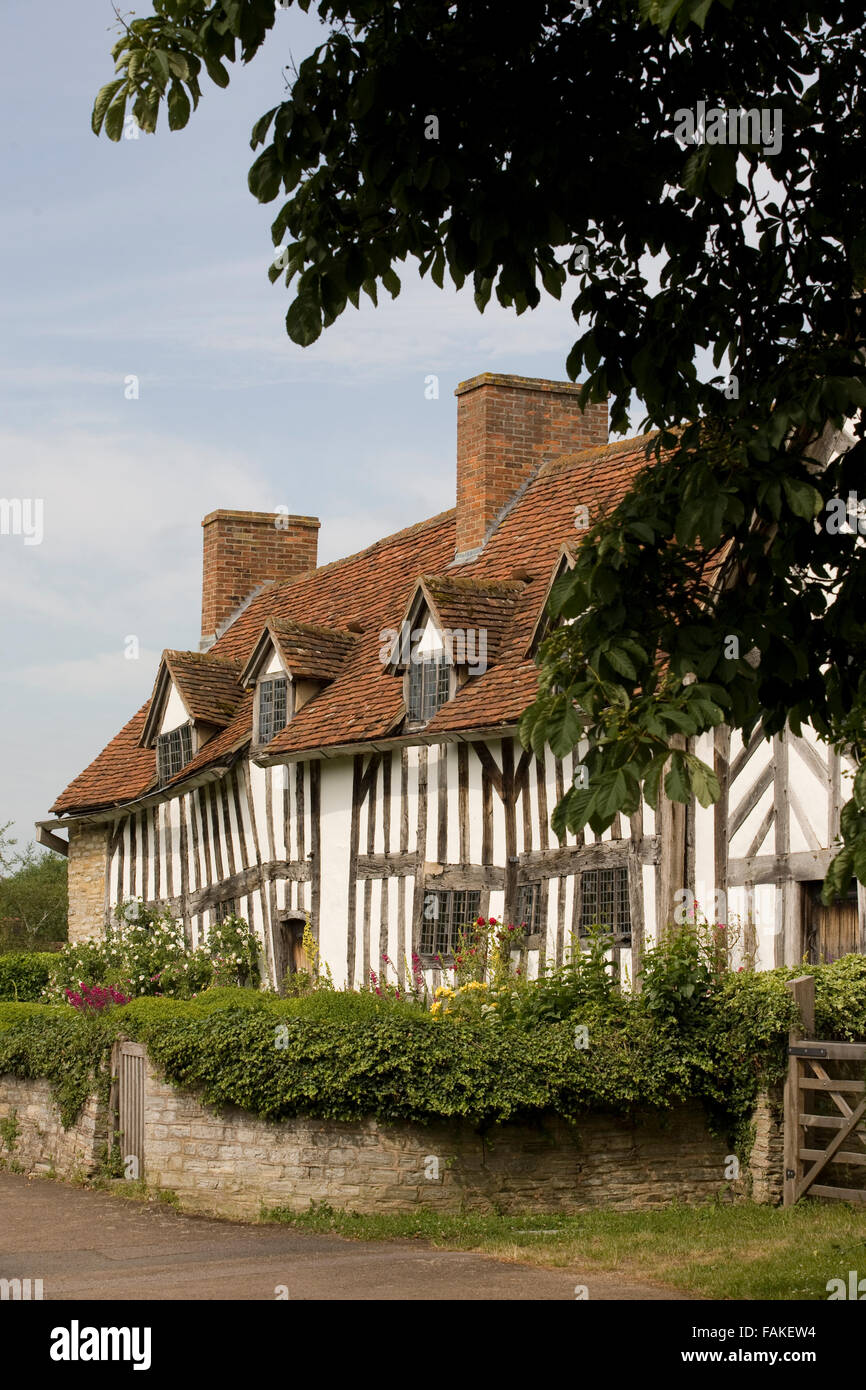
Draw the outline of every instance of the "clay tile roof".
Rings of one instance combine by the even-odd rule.
[[[252,697],[240,699],[232,684],[255,649],[269,620],[286,628],[279,640],[296,646],[297,659],[333,672],[327,684],[268,745],[268,757],[330,754],[394,734],[404,715],[401,679],[388,672],[382,633],[398,629],[423,576],[444,627],[485,626],[496,631],[496,660],[483,674],[473,675],[427,726],[425,738],[514,726],[537,690],[537,672],[528,650],[563,544],[574,547],[582,541],[575,527],[575,506],[588,505],[591,515],[614,508],[647,462],[651,435],[577,453],[545,465],[511,507],[474,561],[455,567],[455,512],[451,510],[390,536],[363,551],[288,582],[269,585],[239,614],[206,655],[186,652],[178,681],[192,682],[198,716],[225,725],[175,779],[177,784],[210,764],[223,765],[251,738]],[[136,798],[155,782],[154,754],[137,747],[147,712],[146,706],[57,800],[54,811],[74,812]],[[221,670],[213,686],[194,672]],[[338,649],[346,642],[338,671],[330,664]],[[358,629],[350,646],[343,637],[350,623]]]
[[[285,665],[292,677],[308,678],[330,682],[338,675],[348,654],[359,638],[356,633],[288,619],[272,620],[267,625],[275,640]]]
[[[495,660],[503,633],[513,618],[518,598],[525,588],[525,581],[486,582],[469,576],[448,575],[444,576],[423,576],[421,583],[430,601],[434,615],[441,628],[452,632],[476,630],[486,632],[486,655],[489,663]]]
[[[164,653],[165,663],[191,717],[219,726],[225,726],[233,718],[243,691],[239,684],[240,662],[208,653],[169,650]]]

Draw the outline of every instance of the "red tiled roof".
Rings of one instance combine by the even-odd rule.
[[[293,677],[330,681],[338,676],[346,658],[358,639],[354,632],[283,619],[272,621],[269,625],[285,665]]]
[[[220,726],[228,724],[236,711],[242,692],[238,679],[241,670],[239,661],[222,659],[214,653],[169,651],[164,652],[164,658],[170,674],[191,717]]]
[[[397,629],[422,576],[438,578],[441,593],[447,593],[451,618],[459,614],[452,601],[460,587],[451,580],[469,581],[467,603],[477,605],[479,590],[508,583],[510,616],[498,635],[496,661],[484,674],[473,676],[426,727],[425,738],[515,724],[537,689],[535,666],[525,655],[563,543],[580,543],[574,526],[575,506],[588,505],[591,514],[614,507],[646,463],[648,435],[586,451],[545,465],[504,518],[477,559],[454,569],[455,511],[448,511],[385,539],[363,551],[287,583],[271,585],[256,596],[207,653],[241,665],[248,660],[268,620],[345,630],[351,625],[361,628],[332,682],[304,706],[268,747],[268,755],[332,750],[392,735],[404,712],[401,680],[386,671],[385,629]],[[58,798],[53,810],[71,813],[139,796],[155,781],[154,753],[137,748],[147,706]],[[174,781],[178,783],[210,763],[224,760],[251,738],[252,696],[246,695],[228,726],[207,743]]]

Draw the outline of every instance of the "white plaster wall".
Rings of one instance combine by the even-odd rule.
[[[160,733],[165,733],[177,728],[188,721],[190,716],[174,684],[171,683],[163,714],[162,721],[160,727]]]
[[[320,957],[330,965],[335,984],[341,986],[346,984],[346,927],[348,919],[348,871],[350,848],[352,788],[352,758],[327,760],[323,765],[321,784],[321,838],[322,844],[320,930]]]

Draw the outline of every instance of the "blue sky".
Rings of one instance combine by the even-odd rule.
[[[149,695],[162,648],[198,648],[202,517],[216,507],[270,510],[277,506],[321,517],[319,560],[335,559],[454,503],[456,383],[487,369],[561,379],[574,328],[567,302],[550,301],[520,318],[493,305],[479,316],[468,292],[440,291],[407,266],[399,299],[348,311],[311,348],[299,349],[285,335],[288,292],[266,278],[272,250],[269,228],[279,203],[259,206],[246,189],[250,130],[256,118],[283,97],[285,64],[305,57],[323,33],[314,18],[285,10],[265,48],[247,69],[235,68],[226,92],[208,86],[187,130],[112,143],[89,130],[93,96],[112,75],[113,10],[109,0],[4,0],[0,92],[4,195],[0,209],[0,497],[44,499],[43,543],[25,547],[22,536],[0,535],[0,710],[0,823],[12,818],[21,841],[33,837],[32,823]],[[424,378],[439,375],[440,399],[425,400]],[[138,661],[124,659],[126,638],[135,635],[141,647]],[[125,399],[125,378],[139,377],[139,399]]]

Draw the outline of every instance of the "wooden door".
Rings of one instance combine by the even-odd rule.
[[[829,963],[842,956],[858,950],[859,934],[858,902],[856,886],[843,898],[837,900],[828,906],[821,902],[821,882],[804,883],[804,944],[807,958],[810,964]]]
[[[124,1176],[130,1180],[144,1178],[145,1061],[145,1050],[142,1045],[122,1040],[118,1046],[117,1064],[118,1086],[118,1117],[120,1152],[124,1168]]]
[[[284,977],[288,971],[293,974],[310,968],[303,945],[303,938],[306,922],[306,917],[287,917],[279,920],[275,937],[275,968],[277,989],[282,990]]]

